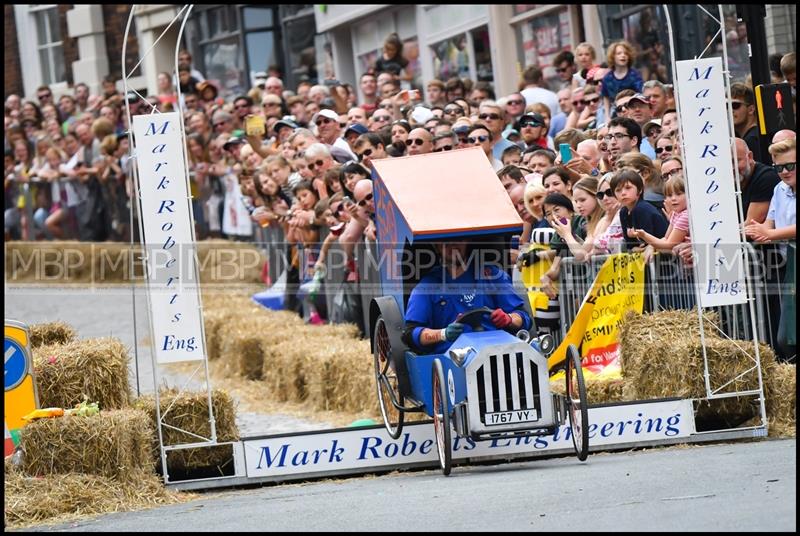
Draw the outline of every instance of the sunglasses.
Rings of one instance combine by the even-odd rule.
[[[325,163],[321,160],[317,160],[316,163],[311,163],[307,164],[307,166],[310,171],[314,171],[315,166],[321,168],[324,164]]]
[[[535,122],[522,122],[524,123],[520,123],[520,128],[526,128],[530,127],[532,128],[545,126],[543,124]]]
[[[422,139],[419,138],[415,139],[407,139],[405,142],[406,145],[410,147],[413,144],[420,146],[424,144],[426,142]]]
[[[501,119],[501,115],[494,113],[490,113],[492,114],[481,114],[477,117],[482,120],[488,120],[486,119],[493,120],[497,120]]]
[[[316,120],[317,125],[322,125],[334,122],[335,121],[331,119],[323,116],[324,117],[320,117]]]
[[[453,146],[451,145],[447,145],[442,147],[434,149],[433,152],[449,151],[453,149]]]
[[[665,151],[672,152],[674,147],[673,145],[668,145],[664,147],[659,147],[655,149],[656,154],[660,154]]]
[[[796,165],[795,161],[791,163],[781,164],[772,164],[773,169],[778,173],[785,171],[791,172],[795,170]]]
[[[489,139],[488,135],[479,135],[481,136],[473,137],[471,136],[467,138],[467,142],[474,144],[478,142],[482,143],[488,140]]]
[[[334,217],[338,217],[340,213],[344,210],[344,205],[345,204],[341,203],[337,205],[335,209],[332,209],[332,213]]]
[[[444,109],[444,113],[448,115],[453,115],[462,114],[463,112],[462,108],[456,107],[450,107]]]
[[[373,116],[373,122],[387,122],[391,120],[392,119],[388,116]]]
[[[626,105],[618,105],[617,108],[617,112],[625,112],[628,108],[628,106]]]
[[[373,150],[371,149],[366,149],[364,152],[359,154],[357,153],[358,160],[360,161],[364,158],[362,157],[369,157],[373,152]]]
[[[358,206],[362,207],[366,206],[367,202],[371,201],[373,198],[373,194],[369,193],[361,200],[357,202]]]
[[[733,101],[732,104],[732,109],[734,110],[738,110],[741,106],[745,104],[745,103],[738,101]]]
[[[557,68],[554,70],[558,73],[561,73],[566,72],[569,68],[567,67],[563,67],[565,68]]]
[[[595,194],[597,198],[597,199],[602,201],[604,197],[614,197],[613,190],[609,188],[603,191],[599,191]]]
[[[595,98],[582,100],[583,104],[588,105],[592,104],[599,101],[601,99],[598,97]]]
[[[53,97],[51,93],[47,93],[47,94],[42,93],[37,95],[37,98],[41,100],[42,99]]]
[[[664,174],[668,177],[672,177],[672,176],[682,172],[684,168],[681,167],[677,168],[676,168]]]
[[[574,106],[578,106],[586,103],[582,100],[575,100],[577,101],[572,101],[572,103]]]
[[[525,101],[523,100],[511,100],[507,101],[508,106],[509,105],[519,105],[524,104]]]

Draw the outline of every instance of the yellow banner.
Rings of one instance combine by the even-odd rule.
[[[617,254],[608,258],[601,268],[589,292],[585,298],[565,338],[548,360],[550,370],[566,359],[566,348],[572,343],[581,351],[584,374],[587,378],[620,378],[618,327],[627,310],[642,313],[644,298],[644,260],[641,253],[633,254]]]

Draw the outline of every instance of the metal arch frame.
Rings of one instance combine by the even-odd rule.
[[[765,406],[762,371],[755,308],[756,293],[753,282],[747,273],[750,265],[751,246],[747,243],[743,228],[740,228],[740,234],[743,246],[740,251],[740,261],[745,263],[745,282],[748,295],[747,299],[754,347],[754,356],[744,351],[755,363],[753,367],[726,382],[715,390],[711,388],[705,337],[704,317],[697,284],[694,285],[698,313],[700,333],[704,364],[704,376],[707,400],[713,400],[734,397],[758,395],[759,399],[761,419],[761,427],[766,432],[768,425]],[[718,4],[718,19],[697,3],[698,8],[719,25],[718,31],[696,59],[702,58],[717,38],[721,35],[722,49],[723,73],[727,101],[728,123],[730,146],[734,161],[735,190],[739,220],[744,222],[737,154],[735,143],[736,134],[733,130],[733,120],[731,104],[730,72],[728,61],[727,44],[725,38],[725,21],[722,4]],[[757,370],[758,382],[758,390],[720,392],[723,388],[755,369]],[[673,77],[677,72],[673,30],[669,7],[667,4],[662,4],[667,24]],[[678,129],[682,150],[685,155],[686,147],[681,122],[678,120]],[[679,84],[674,83],[676,109],[680,118],[680,100],[676,97],[680,89]],[[731,339],[719,327],[710,322],[725,338]],[[697,281],[698,266],[694,266],[695,281]],[[687,204],[691,209],[691,201],[687,194]],[[716,429],[713,433],[720,432]]]
[[[163,420],[172,408],[175,401],[161,414],[159,385],[160,383],[159,364],[156,359],[155,342],[151,337],[150,344],[153,373],[158,438],[164,479],[166,484],[170,483],[166,456],[167,451],[201,447],[228,445],[234,442],[218,442],[213,406],[207,354],[201,364],[197,366],[178,392],[178,396],[183,393],[196,374],[204,367],[210,430],[210,438],[203,437],[192,432],[167,424]],[[139,67],[177,20],[183,17],[176,40],[174,74],[177,74],[180,45],[185,27],[194,5],[184,5],[152,45],[141,57],[135,66],[128,73],[126,64],[127,42],[137,5],[133,4],[130,11],[124,36],[122,51],[122,76],[125,95],[131,92],[152,107],[150,113],[161,113],[135,90],[128,87],[128,81],[132,73]],[[133,231],[133,206],[139,211],[138,226],[145,261],[143,265],[147,293],[149,329],[153,334],[153,321],[151,313],[151,302],[148,255],[141,213],[141,193],[137,165],[131,165],[128,171],[133,182],[136,195],[136,203],[131,205],[130,224]],[[135,282],[133,278],[133,255],[135,243],[131,232],[131,278],[134,324],[134,340],[137,375],[137,390],[139,386],[138,345],[135,297]],[[172,445],[164,445],[163,426],[197,438],[197,442]],[[125,106],[127,119],[130,159],[136,159],[135,141],[133,137],[130,104],[126,98]],[[185,140],[184,116],[181,101],[180,83],[177,87],[177,108],[180,130],[183,140]],[[190,228],[192,243],[196,243],[195,226],[190,196],[185,200],[189,206]],[[184,142],[182,149],[184,164],[184,179],[187,183],[187,192],[189,188],[187,149]],[[199,271],[195,254],[193,268],[195,280],[199,286]],[[201,291],[197,288],[199,308],[203,311]],[[201,329],[205,349],[205,332],[204,325],[201,321]]]

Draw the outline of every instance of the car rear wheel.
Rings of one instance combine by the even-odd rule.
[[[404,413],[395,406],[392,400],[402,407],[404,398],[400,391],[398,377],[392,365],[390,358],[392,350],[386,324],[382,316],[378,316],[373,332],[374,350],[373,354],[375,375],[378,398],[382,416],[387,432],[393,440],[399,438],[403,427]]]
[[[578,460],[584,461],[588,456],[589,439],[588,434],[588,407],[586,389],[582,370],[580,354],[574,345],[569,345],[567,349],[566,376],[566,393],[571,433]]]

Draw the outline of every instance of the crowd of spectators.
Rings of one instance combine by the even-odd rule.
[[[337,241],[351,261],[357,243],[377,239],[370,165],[376,160],[480,146],[525,223],[518,262],[523,265],[544,257],[554,262],[541,279],[542,289],[554,299],[560,259],[566,254],[583,261],[597,255],[634,250],[673,252],[691,264],[689,221],[678,120],[672,86],[654,78],[645,81],[634,66],[636,51],[627,41],[614,42],[600,55],[588,42],[558,54],[552,62],[559,77],[558,87],[549,87],[538,64],[524,68],[517,92],[497,96],[491,84],[467,79],[430,80],[420,89],[407,89],[401,41],[392,34],[374,66],[353,85],[332,80],[286,88],[277,71],[258,77],[253,89],[226,102],[220,98],[217,86],[194,68],[189,53],[181,52],[177,81],[167,72],[158,76],[158,92],[143,99],[134,94],[121,95],[113,78],[104,79],[102,94],[92,95],[82,82],[55,101],[48,86],[38,88],[36,103],[12,94],[5,99],[5,239],[40,240],[61,239],[129,241],[137,226],[130,226],[131,188],[126,99],[132,115],[183,108],[196,236],[253,241],[261,228],[278,228],[292,248],[297,280],[308,282],[325,267],[326,251]],[[795,238],[795,131],[778,131],[766,155],[760,150],[753,88],[741,81],[730,87],[746,236],[759,243]],[[795,52],[780,58],[780,76],[795,90]],[[323,309],[306,302],[309,321],[325,321]],[[352,261],[347,277],[359,277]],[[532,242],[550,246],[526,251]]]

